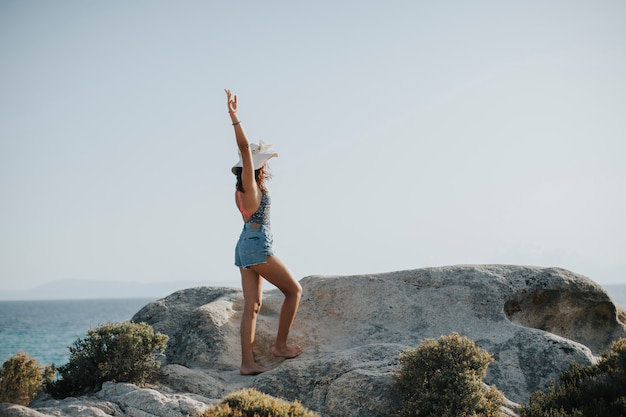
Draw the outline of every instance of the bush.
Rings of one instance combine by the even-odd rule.
[[[47,384],[51,383],[56,371],[54,366],[44,366],[36,364],[36,359],[31,359],[27,353],[20,352],[4,362],[0,371],[0,402],[6,402],[23,405],[28,405],[39,393],[43,391]]]
[[[528,405],[522,406],[521,413],[522,417],[587,417],[606,416],[617,417],[626,416],[626,338],[622,338],[612,344],[610,351],[603,354],[598,362],[594,365],[582,366],[575,364],[562,374],[557,381],[554,381],[546,392],[536,392],[531,395]]]
[[[400,357],[401,368],[396,377],[395,387],[404,401],[400,412],[400,416],[434,416],[441,417],[498,416],[503,396],[494,386],[487,390],[482,383],[488,364],[494,360],[488,352],[475,345],[473,341],[454,333],[452,335],[439,337],[439,340],[426,339],[415,349],[404,352]]]
[[[259,392],[253,389],[246,389],[232,393],[226,397],[215,407],[206,411],[200,417],[317,417],[317,414],[307,410],[297,401],[291,402],[284,401]]]
[[[77,396],[100,389],[104,381],[129,382],[139,384],[143,384],[152,380],[161,365],[156,359],[155,352],[162,353],[165,349],[168,337],[160,333],[155,333],[151,326],[145,323],[124,322],[117,324],[106,324],[94,329],[88,330],[86,339],[77,339],[70,348],[70,361],[59,368],[61,378],[50,385],[48,390],[53,396],[63,398],[69,396]]]

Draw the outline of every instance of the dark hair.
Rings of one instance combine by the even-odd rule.
[[[267,165],[263,165],[263,166],[255,171],[255,179],[258,186],[263,192],[267,192],[265,185],[265,179],[270,180],[271,176],[267,168]],[[236,175],[237,179],[236,187],[239,192],[245,192],[242,181],[242,167],[237,167],[233,169],[233,173]]]

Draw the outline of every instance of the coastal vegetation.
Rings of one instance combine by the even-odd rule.
[[[403,400],[399,415],[404,417],[413,416],[467,417],[475,416],[498,417],[503,395],[495,387],[485,388],[482,382],[488,366],[493,360],[490,354],[466,337],[461,337],[457,332],[447,336],[442,336],[437,340],[428,338],[423,340],[417,348],[404,352],[400,357],[400,370],[394,383]]]
[[[560,378],[552,383],[547,392],[536,392],[530,397],[529,404],[522,407],[522,417],[592,417],[601,416],[622,417],[626,416],[626,338],[622,338],[612,343],[610,351],[604,353],[596,364],[585,366],[575,364],[568,370],[560,375]]]
[[[48,385],[47,391],[57,398],[64,398],[70,396],[77,396],[99,390],[104,382],[108,381],[123,382],[129,382],[141,385],[154,379],[160,366],[156,356],[164,352],[168,341],[168,336],[155,332],[151,326],[145,323],[127,322],[103,325],[95,329],[89,329],[84,339],[78,338],[70,348],[70,361],[58,369],[60,378]]]
[[[20,352],[4,362],[0,371],[0,403],[5,402],[23,405],[27,405],[51,383],[56,372],[53,365],[42,365],[38,364],[36,359],[30,357],[27,353]]]
[[[253,389],[243,389],[243,390],[232,393],[224,398],[217,406],[206,411],[201,417],[315,417],[318,415],[303,407],[298,401],[288,402],[259,392]]]

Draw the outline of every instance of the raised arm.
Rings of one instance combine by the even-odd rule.
[[[226,89],[225,91],[227,95],[229,114],[230,115],[235,132],[236,143],[241,154],[243,166],[242,173],[242,183],[247,197],[252,197],[252,201],[257,201],[259,192],[256,183],[252,155],[249,142],[237,113],[238,108],[237,103],[237,96],[232,94],[230,90]]]

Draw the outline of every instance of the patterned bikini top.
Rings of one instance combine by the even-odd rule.
[[[241,194],[237,189],[237,197],[238,207],[241,213],[245,216],[249,218],[247,223],[262,224],[260,225],[270,226],[270,210],[271,200],[269,194],[266,192],[262,192],[262,196],[260,204],[258,209],[254,213],[248,212],[250,211],[244,209]]]

